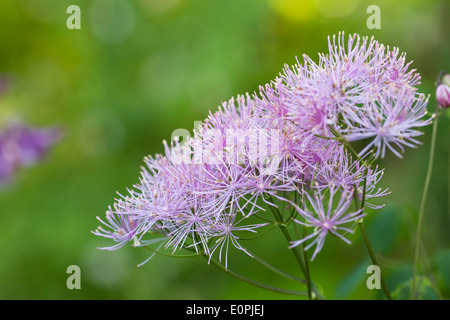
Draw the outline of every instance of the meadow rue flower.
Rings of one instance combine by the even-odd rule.
[[[93,232],[96,235],[105,237],[114,240],[118,244],[108,247],[104,247],[101,249],[112,250],[120,248],[135,237],[140,224],[141,219],[135,216],[124,213],[130,211],[130,202],[119,201],[114,205],[114,209],[110,208],[106,213],[106,221],[104,221],[99,217],[96,218],[105,226],[112,230],[107,230],[100,226]]]
[[[374,138],[360,151],[360,155],[363,155],[370,151],[372,147],[375,147],[377,157],[380,156],[384,159],[386,152],[386,147],[401,159],[405,146],[413,148],[421,143],[415,138],[423,134],[414,128],[421,127],[431,124],[431,118],[423,119],[426,114],[426,107],[428,100],[418,99],[407,92],[404,92],[394,97],[387,94],[381,94],[378,100],[367,102],[364,109],[355,116],[355,124],[346,128],[342,131],[349,141],[354,141],[369,138]]]
[[[415,138],[422,133],[413,128],[425,126],[431,123],[431,119],[425,119],[427,99],[423,94],[417,93],[415,86],[420,84],[420,75],[413,70],[408,70],[411,62],[406,63],[404,54],[400,54],[398,47],[391,50],[373,39],[363,38],[353,34],[346,42],[344,32],[329,39],[329,54],[319,54],[319,63],[315,64],[309,57],[304,56],[305,64],[285,68],[282,77],[284,84],[278,84],[278,99],[283,98],[287,116],[297,125],[298,130],[324,136],[334,136],[333,131],[349,141],[372,139],[360,153],[360,157],[371,149],[375,149],[377,157],[385,157],[387,148],[400,158],[405,146],[414,147],[419,143]]]
[[[251,257],[251,255],[239,242],[239,237],[234,233],[244,231],[256,233],[256,229],[267,225],[267,223],[245,225],[240,225],[241,220],[245,219],[245,217],[238,219],[236,214],[223,214],[219,219],[215,221],[209,231],[212,237],[217,239],[212,246],[209,253],[211,259],[216,250],[218,251],[219,261],[220,262],[224,261],[225,268],[227,269],[228,265],[228,252],[230,245],[244,252]]]
[[[239,95],[224,102],[195,130],[193,137],[181,144],[176,140],[164,144],[165,154],[146,157],[139,182],[115,203],[114,210],[108,210],[104,226],[93,233],[117,242],[109,250],[117,249],[130,241],[136,246],[152,243],[152,235],[159,234],[164,247],[173,252],[185,248],[207,255],[210,262],[214,253],[228,266],[228,253],[230,246],[249,254],[240,241],[242,233],[254,233],[266,226],[271,217],[266,209],[271,207],[282,210],[286,207],[295,207],[292,212],[295,223],[314,229],[306,238],[291,241],[291,248],[312,240],[304,249],[314,246],[313,260],[323,247],[326,236],[330,234],[350,243],[344,235],[354,233],[349,225],[364,216],[362,209],[354,211],[349,208],[354,199],[365,200],[365,206],[377,209],[383,206],[370,203],[370,199],[382,197],[390,192],[378,186],[384,170],[366,166],[366,160],[386,157],[389,151],[400,158],[406,147],[416,147],[420,142],[416,139],[421,133],[416,129],[430,124],[431,118],[425,118],[427,98],[417,92],[416,85],[420,84],[420,76],[397,48],[391,49],[370,38],[353,35],[346,38],[343,32],[328,39],[328,53],[320,54],[317,63],[304,54],[302,63],[285,67],[278,77],[252,94]],[[366,143],[358,154],[351,154],[348,143],[358,140]],[[263,223],[254,222],[262,217]]]
[[[350,213],[346,213],[353,199],[352,192],[345,191],[341,193],[339,202],[335,208],[333,206],[333,200],[339,188],[331,187],[329,191],[328,201],[325,201],[325,196],[320,191],[315,192],[311,195],[307,192],[303,193],[308,201],[303,204],[304,209],[297,207],[298,213],[305,221],[294,219],[295,222],[307,227],[314,227],[313,232],[301,240],[293,241],[290,247],[293,248],[311,239],[315,239],[304,248],[307,250],[316,244],[316,248],[312,256],[313,261],[317,254],[322,248],[324,244],[326,236],[329,234],[336,236],[349,244],[352,243],[339,232],[350,233],[354,233],[353,229],[344,226],[363,217],[362,209]],[[328,202],[327,207],[323,204]],[[306,209],[310,207],[312,209]]]

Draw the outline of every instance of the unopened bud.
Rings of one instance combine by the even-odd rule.
[[[449,108],[450,106],[450,87],[447,85],[443,83],[439,85],[438,86],[436,90],[436,99],[438,103],[441,108]]]

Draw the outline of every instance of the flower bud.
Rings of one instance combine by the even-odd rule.
[[[446,74],[442,77],[441,82],[442,83],[450,87],[450,74]]]
[[[450,87],[443,83],[439,85],[438,86],[436,90],[436,99],[438,103],[441,108],[449,108],[450,106]]]

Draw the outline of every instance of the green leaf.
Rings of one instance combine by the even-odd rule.
[[[445,292],[449,293],[450,291],[450,250],[446,250],[448,251],[441,252],[435,260],[434,263],[435,273],[438,281],[440,289],[441,287]]]
[[[417,300],[439,300],[440,298],[429,279],[425,277],[417,277],[416,282]],[[412,278],[407,281],[399,285],[392,294],[393,299],[400,300],[410,300],[412,296]]]
[[[367,277],[366,270],[371,263],[369,259],[366,259],[360,263],[355,267],[341,280],[336,289],[335,295],[339,299],[345,299],[349,297],[361,284],[365,284],[366,278]]]
[[[394,247],[396,243],[396,239],[399,234],[400,230],[400,210],[399,206],[394,205],[385,208],[379,212],[376,213],[374,219],[369,223],[367,228],[370,239],[372,246],[376,253],[389,253]]]
[[[313,288],[320,296],[320,297],[324,298],[325,296],[323,288],[320,284],[315,283],[313,284]],[[315,294],[316,293],[313,293],[313,298]],[[318,299],[317,295],[315,298]]]

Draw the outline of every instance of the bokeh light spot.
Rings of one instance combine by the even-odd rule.
[[[313,19],[317,15],[313,1],[305,0],[268,0],[268,4],[278,13],[285,18],[292,21],[296,22],[300,22],[307,21]]]
[[[114,45],[122,43],[129,35],[136,25],[136,20],[135,11],[128,1],[120,0],[95,0],[89,9],[90,22],[94,33],[98,39],[106,44]]]
[[[332,0],[315,0],[314,3],[318,12],[325,17],[336,18],[340,17],[341,18],[350,15],[359,5],[361,0],[342,0],[338,1]]]

